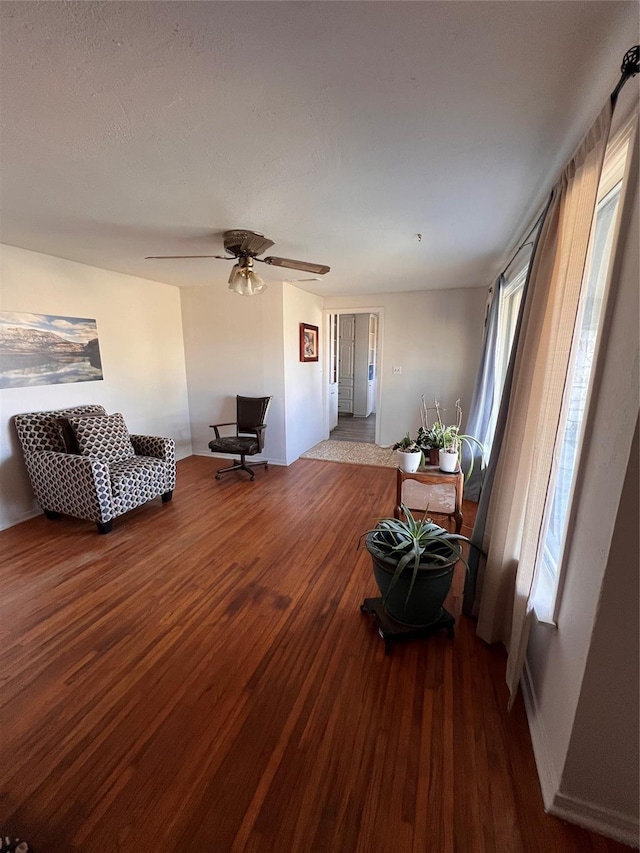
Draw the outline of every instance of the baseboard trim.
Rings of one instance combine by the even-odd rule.
[[[561,776],[553,760],[548,738],[541,717],[528,662],[525,661],[521,685],[540,785],[546,812],[556,817],[578,825],[638,849],[640,826],[637,818],[578,799],[560,792]]]
[[[560,774],[552,758],[552,754],[546,732],[542,723],[528,661],[525,659],[521,688],[525,706],[534,754],[545,810],[549,812],[560,786]]]
[[[552,805],[547,811],[552,815],[614,839],[637,849],[640,842],[640,825],[637,818],[572,797],[558,792]]]
[[[249,457],[248,461],[262,462],[260,461],[268,462],[269,465],[280,466],[286,467],[287,465],[286,461],[269,458],[265,458],[257,455],[253,457]],[[209,451],[196,451],[194,450],[192,455],[200,456],[208,458],[217,458],[229,460],[231,455],[227,454],[216,453]]]
[[[14,519],[4,522],[0,523],[0,530],[4,530],[14,526],[30,519],[38,516],[41,512],[41,510],[36,509],[23,513]]]

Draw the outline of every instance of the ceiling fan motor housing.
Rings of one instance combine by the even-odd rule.
[[[245,230],[231,230],[224,232],[223,238],[225,251],[236,257],[247,256],[254,258],[273,246],[274,242],[256,232]]]

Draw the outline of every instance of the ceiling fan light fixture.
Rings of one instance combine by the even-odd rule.
[[[253,262],[251,258],[243,258],[240,262],[233,267],[229,278],[229,290],[243,296],[252,296],[257,295],[263,292],[267,289],[267,285],[258,273],[253,270]]]

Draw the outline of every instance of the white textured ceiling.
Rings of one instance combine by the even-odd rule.
[[[542,202],[555,175],[618,80],[621,55],[637,41],[638,7],[635,2],[517,2],[1,2],[0,7],[0,240],[5,243],[175,285],[225,286],[230,263],[216,260],[148,261],[145,255],[221,253],[221,233],[228,228],[251,228],[275,240],[271,253],[331,265],[331,274],[305,288],[321,294],[342,294],[487,285],[529,217]],[[278,278],[274,268],[260,267],[266,278]]]

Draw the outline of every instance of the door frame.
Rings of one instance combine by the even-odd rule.
[[[323,309],[323,339],[325,343],[322,362],[323,366],[323,429],[326,440],[330,437],[329,420],[329,389],[330,367],[330,330],[329,315],[336,314],[378,314],[378,343],[376,357],[376,416],[375,443],[379,444],[381,428],[382,404],[382,383],[380,378],[382,373],[384,341],[384,308],[380,306],[360,306],[358,307],[330,308]]]

